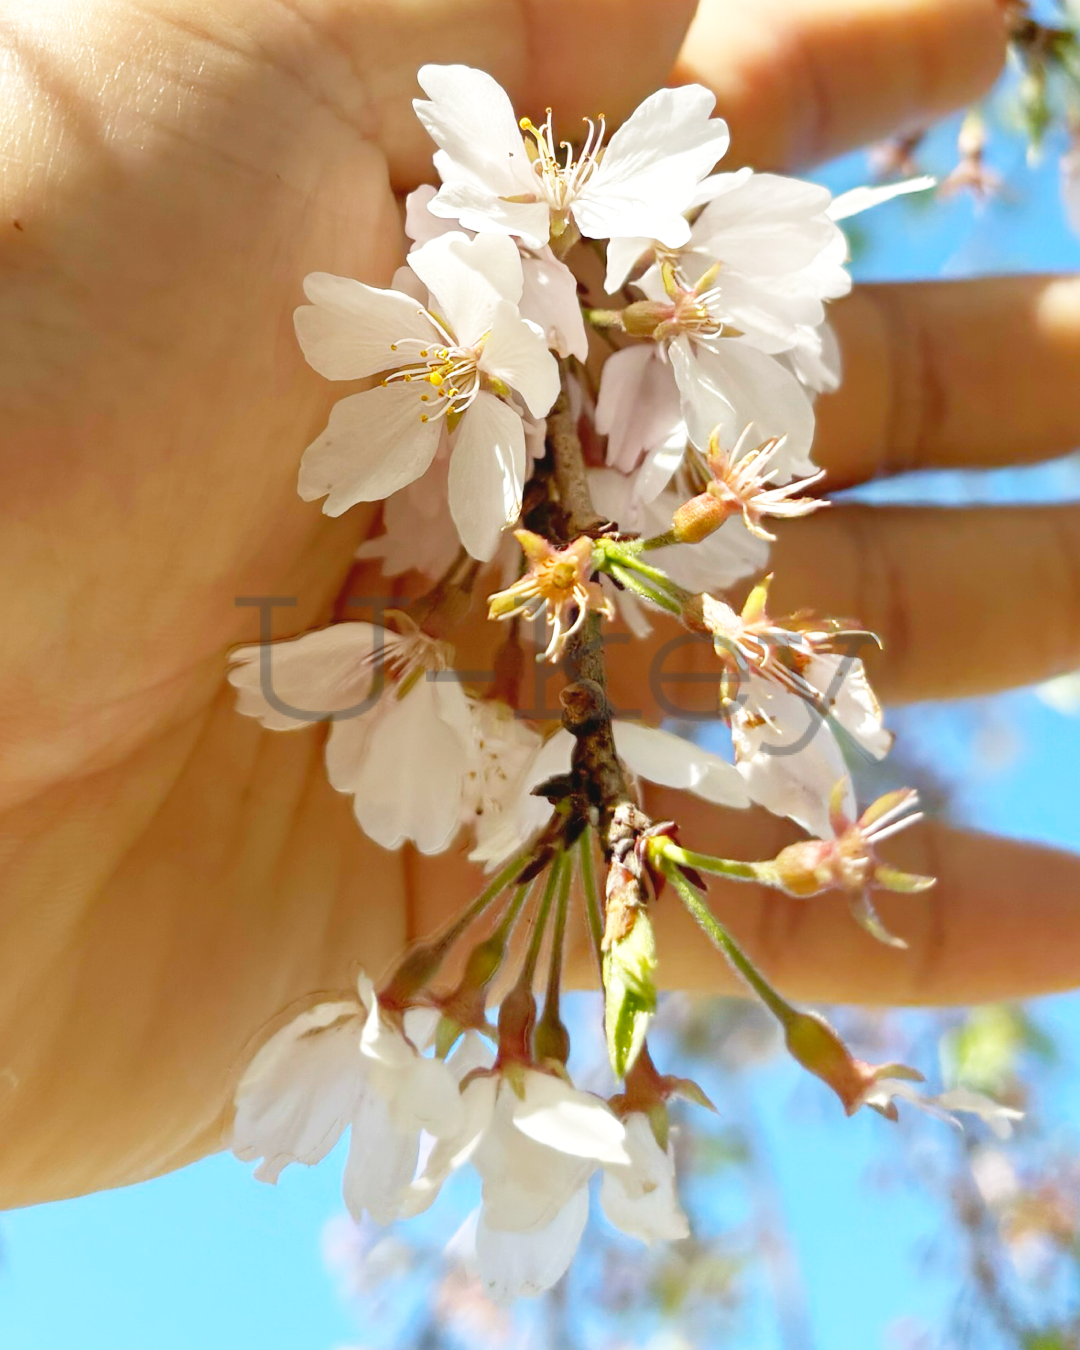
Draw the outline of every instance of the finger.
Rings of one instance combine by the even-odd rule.
[[[1019,276],[935,283],[866,285],[830,311],[841,345],[844,382],[837,394],[820,399],[815,456],[828,471],[827,490],[882,474],[927,467],[961,468],[1031,462],[1070,451],[1080,440],[1080,278]]]
[[[318,59],[307,66],[337,108],[388,153],[394,185],[405,190],[431,175],[431,146],[412,115],[411,100],[419,94],[414,73],[424,62],[462,62],[488,70],[505,86],[519,111],[533,115],[550,104],[566,127],[582,116],[604,111],[613,126],[674,71],[678,82],[699,81],[718,91],[721,113],[731,121],[737,157],[760,167],[806,163],[909,124],[922,124],[980,95],[993,83],[1004,56],[1004,28],[996,0],[779,0],[748,6],[737,0],[659,0],[533,0],[509,8],[498,0],[462,0],[449,10],[441,6],[328,4],[305,0],[303,33],[323,33],[349,61]],[[294,64],[297,34],[282,30],[282,58]]]
[[[1080,981],[1080,938],[1075,899],[1080,887],[1080,858],[1057,850],[954,828],[932,821],[887,844],[889,859],[912,871],[938,877],[934,889],[907,897],[875,892],[875,902],[888,928],[908,942],[907,950],[889,949],[855,924],[843,895],[796,899],[757,886],[722,883],[709,887],[710,905],[772,982],[787,996],[801,1000],[888,1005],[963,1004],[1028,997],[1075,987]],[[645,803],[656,819],[677,818],[686,846],[744,859],[772,857],[792,836],[790,827],[761,813],[721,812],[685,794],[657,792]],[[719,993],[738,991],[740,985],[668,889],[654,908],[662,983],[667,987],[707,989]],[[590,978],[582,951],[581,979]]]
[[[774,601],[778,614],[812,607],[817,613],[856,617],[882,639],[882,651],[866,653],[872,677],[885,700],[967,697],[1040,681],[1080,665],[1080,506],[955,509],[833,507],[783,533],[774,554],[776,585]]]
[[[947,112],[980,97],[994,82],[1004,60],[1005,34],[1001,5],[995,0],[762,0],[750,6],[739,0],[702,0],[679,58],[676,74],[681,81],[698,81],[717,91],[720,112],[732,123],[732,157],[758,168],[791,168],[832,156],[891,133],[924,127]]]
[[[883,650],[863,649],[874,685],[887,701],[973,696],[1045,679],[1080,666],[1080,507],[1010,507],[961,510],[835,506],[779,530],[770,565],[775,575],[769,610],[778,617],[805,607],[819,614],[853,619],[879,636]],[[609,661],[612,700],[621,714],[648,718],[713,715],[716,708],[716,660],[709,642],[658,618],[654,633],[635,646],[636,661]]]

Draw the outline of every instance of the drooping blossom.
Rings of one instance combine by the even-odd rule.
[[[614,618],[613,605],[592,576],[593,540],[583,536],[560,550],[526,529],[515,533],[528,565],[524,574],[507,589],[492,594],[489,599],[489,618],[502,620],[517,617],[532,621],[542,616],[549,631],[549,640],[540,657],[549,661],[558,661],[565,651],[567,643],[583,626],[590,611]]]
[[[304,282],[310,304],[296,311],[296,331],[305,356],[319,373],[331,379],[356,379],[384,373],[378,387],[346,397],[334,406],[327,428],[304,452],[298,489],[305,501],[327,496],[324,511],[336,516],[358,502],[382,500],[427,472],[445,436],[449,437],[448,502],[463,544],[477,559],[491,558],[503,530],[517,519],[526,469],[526,444],[522,416],[547,414],[558,392],[558,368],[542,337],[517,312],[523,283],[519,250],[506,237],[448,234],[433,240],[407,257],[409,267],[436,300],[438,317],[402,290],[380,290],[349,279],[314,272]]]
[[[610,1164],[604,1166],[600,1190],[600,1203],[608,1219],[620,1230],[650,1245],[658,1241],[678,1240],[689,1236],[689,1224],[678,1200],[674,1155],[670,1139],[663,1149],[656,1138],[648,1114],[633,1110],[622,1119],[626,1131],[625,1145],[631,1161],[628,1165]]]
[[[833,800],[846,816],[854,815],[854,794],[838,735],[846,738],[872,759],[881,759],[890,748],[892,737],[883,727],[881,710],[859,658],[835,650],[841,634],[833,629],[777,623],[766,614],[767,582],[753,591],[741,613],[710,596],[702,596],[703,623],[724,666],[720,707],[731,727],[737,766],[754,801],[778,815],[790,817],[821,838],[830,834],[829,803]],[[843,784],[839,797],[832,796],[837,783]],[[867,635],[851,634],[852,639],[863,640]]]
[[[855,822],[843,810],[842,802],[847,786],[841,779],[833,789],[829,812],[832,838],[799,841],[784,848],[768,866],[772,882],[788,894],[807,898],[835,888],[847,893],[854,918],[879,941],[903,949],[907,944],[887,931],[870,898],[872,887],[908,894],[925,891],[935,884],[932,877],[906,873],[881,861],[876,854],[879,844],[922,819],[916,791],[903,789],[880,796]]]
[[[351,1141],[343,1179],[343,1195],[352,1216],[359,1221],[367,1211],[378,1224],[392,1222],[402,1196],[416,1174],[422,1131],[440,1138],[455,1134],[461,1127],[461,1102],[455,1077],[443,1061],[419,1053],[430,1039],[438,1013],[418,1007],[393,1020],[380,1006],[370,979],[361,973],[356,998],[320,1004],[292,1020],[260,1048],[236,1090],[231,1148],[242,1161],[263,1160],[255,1173],[260,1180],[274,1182],[288,1163],[314,1164],[327,1155],[347,1128],[351,1128]]]
[[[457,1135],[438,1140],[424,1169],[403,1200],[403,1214],[414,1214],[429,1206],[449,1174],[470,1162],[482,1180],[482,1201],[476,1229],[476,1257],[480,1279],[490,1295],[500,1301],[549,1288],[566,1270],[579,1242],[588,1213],[587,1182],[600,1165],[632,1166],[623,1125],[600,1097],[579,1090],[561,1076],[516,1063],[506,1072],[478,1073],[465,1084],[461,1093],[463,1121]]]
[[[698,745],[668,731],[625,720],[614,719],[613,732],[617,754],[633,775],[658,785],[687,790],[709,802],[734,808],[746,807],[751,800],[738,772],[729,762]],[[532,789],[570,770],[575,737],[562,727],[538,744],[534,754],[526,761],[508,791],[502,808],[477,822],[476,846],[471,854],[472,859],[493,866],[512,856],[542,828],[550,813],[550,806],[543,798],[533,795]]]
[[[459,827],[472,733],[468,699],[451,671],[449,649],[422,633],[405,615],[397,615],[398,631],[363,622],[343,623],[287,641],[241,648],[232,653],[228,679],[238,691],[237,710],[274,730],[294,730],[319,720],[331,721],[325,754],[328,778],[334,789],[352,796],[356,818],[367,835],[386,848],[396,848],[409,840],[424,854],[445,850]]]
[[[533,250],[518,240],[523,276],[523,285],[519,308],[522,317],[536,327],[556,354],[563,357],[572,356],[583,362],[588,354],[588,338],[578,292],[578,281],[568,266],[556,257],[548,245]],[[429,207],[437,191],[432,185],[422,185],[407,196],[405,229],[415,249],[444,233],[460,228],[460,222],[434,215]]]
[[[428,99],[413,102],[418,117],[439,148],[433,160],[443,184],[428,208],[436,215],[456,219],[467,229],[514,234],[534,249],[563,234],[572,222],[585,237],[602,239],[645,235],[675,248],[690,236],[685,216],[700,183],[726,151],[730,139],[725,122],[710,118],[716,98],[699,84],[661,90],[648,97],[605,144],[606,129],[603,117],[587,124],[586,142],[576,157],[568,145],[560,163],[550,116],[540,127],[516,117],[506,91],[486,72],[459,65],[424,65],[417,78]]]

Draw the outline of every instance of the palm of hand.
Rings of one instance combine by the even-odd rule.
[[[297,459],[339,394],[302,365],[292,337],[291,312],[304,274],[321,269],[385,284],[402,251],[394,193],[427,172],[429,152],[407,114],[416,66],[430,58],[527,71],[515,91],[521,102],[557,101],[567,120],[599,107],[616,116],[665,79],[693,7],[653,1],[593,7],[590,33],[568,33],[548,4],[543,27],[527,4],[494,25],[484,7],[453,25],[411,5],[370,12],[327,4],[158,4],[151,16],[92,6],[82,33],[68,34],[59,1],[8,22],[23,121],[5,256],[16,280],[8,293],[4,515],[5,631],[16,636],[0,679],[0,838],[5,939],[0,957],[5,1065],[3,1199],[12,1204],[135,1179],[201,1154],[217,1143],[232,1081],[271,1018],[311,992],[343,986],[357,957],[377,971],[413,931],[436,921],[468,883],[459,858],[426,863],[370,846],[323,779],[318,732],[272,738],[234,714],[222,686],[223,652],[258,633],[256,610],[235,605],[240,596],[298,597],[298,606],[276,611],[279,632],[297,632],[329,617],[371,516],[362,510],[331,522],[295,496]],[[930,114],[992,77],[997,38],[982,36],[983,57],[927,101]],[[884,130],[903,102],[883,91],[864,121],[835,137]],[[694,48],[708,69],[710,28],[722,5],[702,6]],[[763,154],[793,139],[781,118],[756,130]],[[731,77],[731,102],[750,111],[760,94]],[[732,848],[765,853],[767,825]],[[987,17],[972,3],[963,21],[982,34]],[[51,165],[47,191],[36,178],[44,147]],[[840,926],[830,918],[820,929],[828,951]],[[754,42],[741,34],[748,72]],[[66,1141],[77,1116],[79,1148]]]

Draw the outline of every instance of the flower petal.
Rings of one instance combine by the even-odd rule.
[[[504,235],[486,234],[471,238],[458,230],[438,236],[408,255],[407,262],[435,298],[442,316],[459,343],[467,347],[475,345],[491,326],[496,310],[502,302],[518,303],[523,285],[521,259],[516,244]]]
[[[448,482],[449,507],[463,545],[474,558],[485,562],[494,555],[504,530],[515,521],[520,511],[526,465],[525,440],[520,415],[493,394],[479,393],[464,414],[454,435]]]
[[[401,700],[389,699],[372,727],[362,769],[355,783],[354,811],[364,832],[387,849],[395,849],[411,840],[420,852],[434,855],[448,846],[458,828],[467,749],[459,734],[440,717],[440,704],[434,679],[420,678]]]
[[[617,753],[634,773],[659,785],[688,790],[717,804],[739,808],[749,806],[750,798],[742,778],[735,766],[691,741],[662,729],[618,719],[612,723]]]
[[[562,1153],[608,1163],[628,1163],[629,1159],[624,1142],[625,1128],[602,1099],[576,1089],[557,1076],[529,1070],[525,1076],[524,1097],[514,1102],[513,1123],[520,1132],[536,1142]]]
[[[724,275],[730,267],[753,275],[795,272],[811,263],[832,241],[839,229],[824,215],[832,197],[827,187],[771,173],[716,175],[719,190],[695,221],[692,234],[693,246],[724,265]]]
[[[588,1217],[588,1191],[582,1186],[545,1228],[531,1232],[509,1232],[489,1228],[482,1210],[476,1229],[476,1251],[479,1277],[487,1295],[498,1303],[506,1304],[519,1297],[539,1295],[556,1283],[567,1270],[580,1242]]]
[[[236,1090],[231,1146],[237,1157],[245,1161],[264,1159],[255,1174],[259,1180],[275,1182],[283,1167],[292,1162],[314,1165],[327,1155],[351,1121],[364,1085],[363,1065],[358,1053],[359,1008],[355,1000],[322,1003],[297,1016],[259,1049]]]
[[[670,367],[653,344],[643,343],[614,353],[604,364],[596,409],[596,429],[608,438],[606,463],[626,473],[633,473],[646,453],[669,444],[677,444],[684,430],[679,392]]]
[[[688,208],[698,184],[725,153],[730,139],[725,122],[709,118],[716,102],[712,92],[697,84],[660,90],[647,98],[612,136],[600,165],[571,207],[582,235],[598,238],[644,236],[675,248],[688,240],[691,231],[681,213]]]
[[[609,240],[606,250],[606,273],[604,287],[606,293],[610,296],[615,296],[624,285],[636,265],[648,254],[651,258],[652,240],[642,237],[630,237]]]
[[[304,291],[312,305],[298,307],[294,314],[294,327],[307,363],[327,379],[342,380],[361,378],[399,366],[403,359],[390,345],[403,337],[429,341],[438,339],[437,331],[415,299],[394,290],[381,290],[351,279],[325,273],[312,273],[305,278]]]
[[[534,416],[542,417],[549,411],[559,392],[559,374],[556,360],[548,350],[545,340],[519,315],[515,306],[508,302],[501,302],[495,311],[479,365],[480,370],[491,377],[499,379],[519,393]]]
[[[786,437],[782,451],[773,462],[779,481],[815,471],[809,454],[814,432],[814,412],[808,396],[791,373],[775,359],[736,339],[724,339],[715,351],[679,338],[672,343],[669,352],[692,442],[704,448],[715,427],[720,426],[721,445],[732,448],[750,423],[763,440],[777,435]]]
[[[229,654],[230,667],[227,678],[238,692],[237,711],[256,718],[268,729],[289,730],[309,725],[330,713],[364,705],[370,694],[372,679],[370,656],[384,631],[364,622],[341,623],[289,640],[238,648]]]
[[[680,1240],[689,1236],[689,1224],[677,1197],[674,1155],[670,1148],[662,1150],[656,1141],[647,1117],[641,1112],[634,1111],[626,1117],[627,1145],[632,1160],[630,1168],[617,1167],[604,1170],[600,1190],[600,1202],[609,1221],[626,1233],[648,1244],[658,1241]]]
[[[496,196],[516,196],[531,178],[531,168],[511,101],[497,81],[484,71],[461,65],[425,64],[417,73],[418,82],[431,101],[414,100],[413,105],[420,123],[443,152],[447,170],[439,169],[445,183],[462,178],[486,189]]]
[[[403,1198],[416,1172],[419,1153],[419,1130],[403,1130],[393,1121],[389,1104],[379,1093],[368,1090],[360,1103],[353,1122],[352,1137],[343,1177],[343,1198],[353,1219],[360,1223],[366,1210],[377,1224],[388,1224],[398,1217]]]
[[[307,502],[326,495],[323,512],[336,517],[360,501],[380,501],[425,473],[438,449],[443,423],[441,419],[424,422],[419,386],[395,383],[346,397],[334,405],[326,429],[304,452],[298,482],[298,494]]]
[[[830,795],[839,781],[845,784],[841,808],[846,815],[854,815],[855,799],[844,757],[825,720],[807,702],[789,692],[754,679],[746,706],[750,719],[738,713],[731,725],[738,769],[753,800],[776,815],[790,817],[818,838],[831,837],[828,806]]]
[[[584,363],[588,354],[588,340],[577,289],[577,280],[569,268],[545,248],[540,253],[523,256],[522,261],[524,283],[520,303],[521,316],[539,327],[547,342],[560,356],[573,356]]]
[[[885,203],[899,196],[934,189],[938,180],[931,176],[923,175],[895,183],[857,187],[837,196],[828,208],[827,214],[831,220],[838,221]]]
[[[436,215],[457,220],[462,228],[485,233],[497,233],[516,236],[528,247],[538,249],[548,242],[550,227],[550,210],[545,200],[515,201],[496,195],[467,181],[451,181],[445,183],[431,203],[430,210]],[[440,151],[434,156],[435,168],[444,178],[453,173],[447,156]]]

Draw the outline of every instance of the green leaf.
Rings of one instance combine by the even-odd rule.
[[[623,1078],[635,1061],[643,1045],[648,1026],[656,1006],[654,974],[656,967],[656,949],[652,924],[644,910],[638,910],[629,931],[605,952],[603,962],[603,978],[605,994],[605,1028],[610,1062],[617,1078]]]

